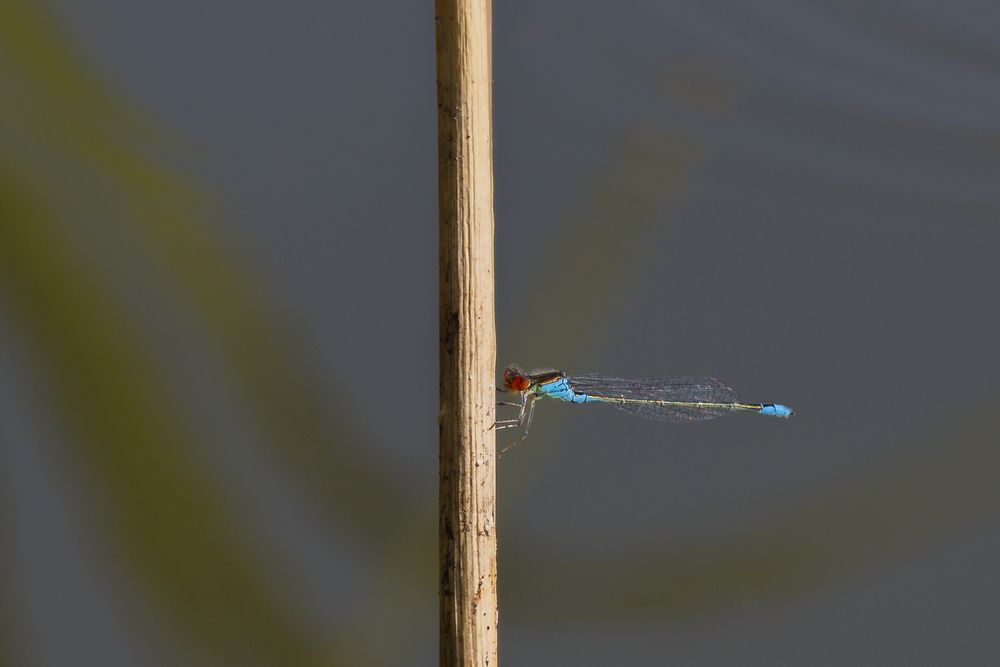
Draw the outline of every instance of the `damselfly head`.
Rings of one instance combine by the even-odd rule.
[[[530,381],[524,373],[515,365],[511,365],[504,369],[504,390],[507,392],[522,392],[527,390],[530,385]]]

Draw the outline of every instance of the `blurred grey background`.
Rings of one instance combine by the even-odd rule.
[[[788,403],[799,413],[791,422],[748,417],[685,426],[646,422],[609,409],[541,404],[531,437],[499,465],[501,659],[505,664],[694,665],[995,664],[1000,657],[1000,491],[995,479],[1000,267],[1000,8],[995,3],[765,2],[497,2],[494,11],[498,363],[622,375],[716,374],[753,401]],[[0,6],[0,545],[0,653],[10,665],[436,665],[437,243],[433,3],[239,3],[3,0]]]

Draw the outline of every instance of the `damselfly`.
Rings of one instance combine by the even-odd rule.
[[[594,375],[569,375],[559,370],[543,370],[526,373],[513,364],[505,369],[503,391],[519,395],[519,403],[502,401],[497,404],[516,407],[520,410],[517,418],[496,421],[497,430],[524,427],[521,437],[501,450],[501,454],[527,437],[536,400],[545,396],[572,403],[606,403],[626,412],[650,419],[664,421],[703,421],[736,412],[748,412],[787,418],[795,414],[790,408],[781,404],[743,403],[737,392],[717,379],[710,377],[633,378],[629,379]]]

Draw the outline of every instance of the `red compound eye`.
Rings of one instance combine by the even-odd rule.
[[[522,373],[518,367],[514,366],[508,366],[504,371],[503,377],[504,381],[504,390],[508,392],[522,392],[527,390],[530,386],[530,380]]]
[[[511,389],[518,391],[524,391],[528,389],[530,385],[528,378],[522,375],[518,375],[511,378],[510,385]]]

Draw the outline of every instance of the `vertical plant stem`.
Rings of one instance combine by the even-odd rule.
[[[497,586],[495,468],[495,354],[493,222],[491,0],[436,0],[440,241],[440,471],[439,504],[440,626],[440,665],[492,665],[497,663]]]

